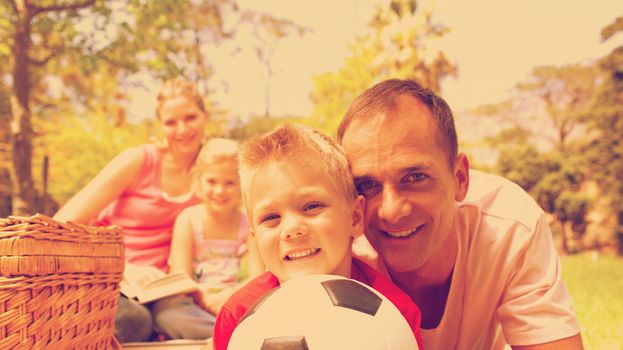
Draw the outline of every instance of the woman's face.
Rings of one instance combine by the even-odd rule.
[[[165,137],[168,143],[169,148],[175,152],[195,154],[199,149],[205,133],[205,125],[207,121],[207,115],[202,111],[194,100],[186,96],[180,95],[166,100],[161,104],[159,112],[159,117]]]

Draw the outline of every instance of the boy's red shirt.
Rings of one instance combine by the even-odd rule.
[[[215,350],[226,350],[233,332],[236,327],[250,308],[267,293],[280,285],[278,280],[271,272],[267,272],[257,277],[235,293],[231,297],[222,308],[217,318],[213,334],[213,346]],[[351,278],[372,287],[392,302],[406,319],[417,341],[419,349],[423,349],[420,334],[421,313],[416,304],[401,290],[386,277],[382,275],[376,270],[360,260],[353,258],[352,263]]]

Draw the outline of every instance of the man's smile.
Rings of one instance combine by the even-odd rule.
[[[410,237],[420,231],[420,229],[425,225],[420,225],[416,227],[404,230],[396,231],[390,231],[380,230],[383,234],[385,237],[403,239]]]

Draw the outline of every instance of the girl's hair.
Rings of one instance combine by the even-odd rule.
[[[310,167],[318,168],[322,170],[327,178],[331,180],[337,192],[342,195],[345,200],[351,203],[356,199],[357,195],[353,180],[345,153],[340,145],[328,136],[310,127],[291,123],[287,123],[264,135],[254,136],[241,145],[239,160],[242,195],[244,203],[248,207],[248,190],[251,182],[256,173],[269,162],[280,161],[295,161],[302,162]]]
[[[227,161],[230,161],[237,165],[238,155],[238,143],[234,140],[222,138],[212,138],[201,148],[192,171],[193,183],[193,188],[198,197],[202,196],[198,192],[201,176],[206,169],[214,165],[217,165]]]
[[[159,119],[160,117],[160,111],[164,103],[168,100],[180,96],[184,96],[195,102],[197,106],[203,113],[207,114],[204,102],[197,89],[195,84],[181,77],[177,77],[166,81],[165,82],[157,97],[157,102],[156,113]]]

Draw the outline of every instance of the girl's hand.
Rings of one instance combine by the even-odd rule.
[[[196,303],[204,309],[214,315],[217,315],[222,307],[229,298],[232,292],[228,289],[217,291],[211,291],[204,285],[200,285],[200,290],[192,294],[193,298],[194,298]]]

